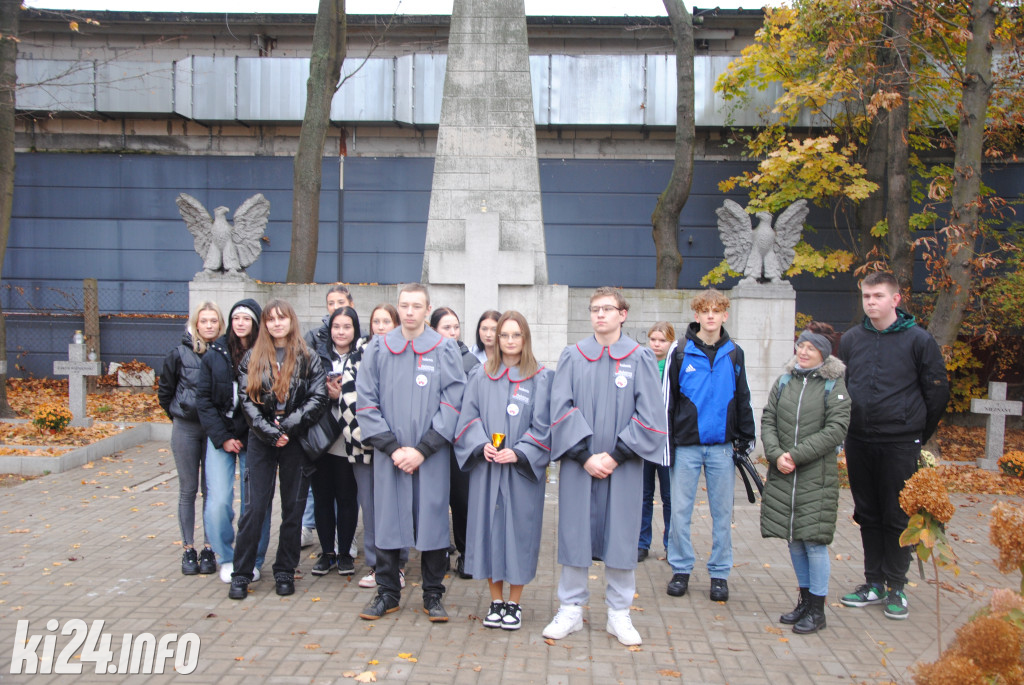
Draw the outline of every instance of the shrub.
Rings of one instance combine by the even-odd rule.
[[[1024,451],[1016,450],[1011,450],[1002,456],[998,461],[999,466],[1006,475],[1020,478],[1024,478]]]
[[[57,432],[63,431],[68,425],[73,417],[71,411],[65,405],[52,402],[47,402],[38,406],[34,413],[32,422],[40,431],[45,430],[49,430]]]

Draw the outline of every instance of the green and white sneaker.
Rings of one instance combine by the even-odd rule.
[[[850,607],[863,607],[868,605],[881,603],[886,600],[885,590],[882,586],[868,583],[859,586],[851,593],[844,595],[840,600],[843,605]]]
[[[909,616],[908,602],[907,598],[902,588],[890,588],[886,599],[886,603],[883,612],[887,618],[898,620],[904,620]]]

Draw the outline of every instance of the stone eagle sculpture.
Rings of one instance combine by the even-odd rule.
[[[270,203],[262,194],[256,194],[245,201],[235,212],[232,225],[227,219],[228,207],[220,206],[215,208],[213,219],[197,199],[185,193],[181,193],[176,200],[179,211],[194,239],[195,250],[203,260],[203,275],[225,274],[243,275],[245,269],[256,261],[262,250],[261,240],[269,219]]]
[[[729,268],[744,275],[740,283],[757,283],[763,278],[775,283],[781,283],[783,273],[793,262],[795,255],[794,248],[800,239],[804,221],[808,213],[807,200],[803,199],[796,201],[780,214],[773,230],[771,213],[759,212],[755,215],[759,220],[757,227],[753,229],[749,214],[738,203],[727,199],[721,208],[716,210],[721,241],[725,247],[725,257]]]

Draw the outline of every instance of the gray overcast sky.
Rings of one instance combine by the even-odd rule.
[[[204,12],[315,13],[318,0],[292,0],[286,3],[279,0],[27,0],[25,4],[37,8],[95,10],[190,12]],[[525,0],[527,14],[538,15],[653,16],[664,16],[665,12],[662,0]],[[403,14],[450,14],[454,0],[347,0],[346,8],[349,13],[390,13],[396,9]],[[758,9],[765,5],[780,5],[780,0],[748,0],[744,2],[737,0],[709,0],[703,3],[686,3],[691,9],[695,5],[702,8],[712,7]]]

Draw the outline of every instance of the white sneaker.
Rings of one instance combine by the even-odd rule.
[[[316,532],[314,528],[306,527],[302,527],[301,531],[300,546],[302,548],[306,548],[312,545],[316,539]]]
[[[358,557],[358,548],[354,541],[350,546],[349,555],[354,559]]]
[[[641,637],[632,624],[629,610],[615,610],[609,609],[608,614],[606,628],[607,632],[616,637],[621,644],[629,646],[634,645],[640,645],[642,641]]]
[[[261,578],[261,572],[259,568],[254,568],[253,571],[253,582],[259,581]]]
[[[575,632],[582,630],[583,626],[582,613],[582,607],[570,605],[562,605],[550,623],[544,629],[542,633],[543,637],[551,639],[562,639]]]
[[[371,570],[369,573],[359,580],[358,585],[362,588],[373,588],[377,585],[375,577],[375,572]]]
[[[221,563],[219,574],[220,580],[225,583],[230,583],[232,575],[233,569],[233,563],[229,562]]]
[[[399,575],[399,577],[400,587],[404,589],[406,586],[406,580],[404,570],[400,570]]]

